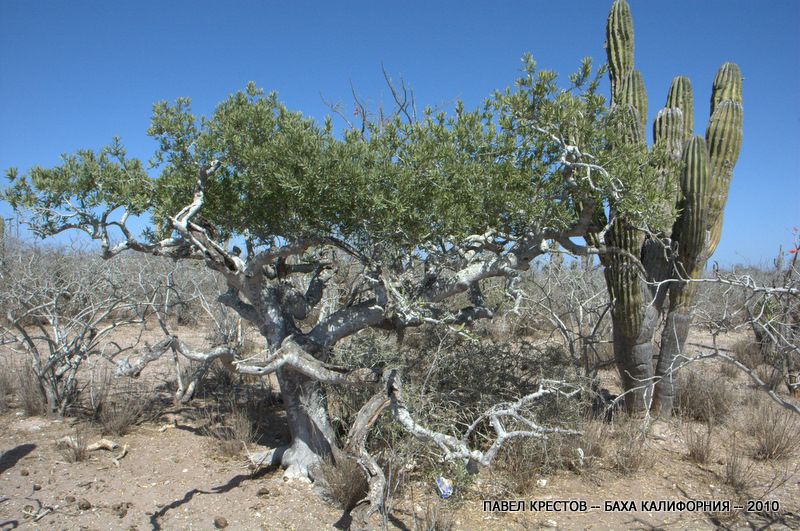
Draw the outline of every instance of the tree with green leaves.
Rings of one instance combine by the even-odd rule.
[[[380,467],[364,446],[369,428],[386,408],[411,435],[438,446],[444,458],[488,466],[506,440],[564,431],[524,415],[525,408],[548,396],[573,395],[578,391],[564,382],[542,381],[538,391],[480,415],[461,438],[429,429],[417,422],[403,398],[401,374],[392,367],[343,367],[328,363],[332,347],[367,327],[401,335],[408,327],[449,326],[459,330],[477,319],[490,318],[501,308],[488,306],[482,288],[489,279],[504,279],[510,307],[520,302],[519,278],[555,242],[570,252],[633,259],[639,255],[615,229],[623,222],[633,227],[661,226],[671,214],[659,207],[671,193],[661,184],[670,159],[666,149],[649,150],[630,139],[633,124],[624,113],[609,112],[598,87],[605,68],[593,70],[590,59],[560,87],[555,72],[537,69],[533,59],[525,57],[523,74],[513,87],[495,93],[477,110],[468,110],[459,102],[451,113],[417,110],[399,97],[394,113],[373,115],[360,105],[362,123],[337,134],[330,118],[322,125],[282,105],[275,94],[266,94],[252,84],[221,102],[210,117],[193,115],[188,99],[156,104],[149,133],[160,145],[149,165],[128,157],[118,139],[100,151],[84,150],[68,156],[55,168],[35,167],[24,175],[12,169],[3,196],[40,236],[80,229],[99,242],[102,255],[109,259],[128,251],[201,262],[224,278],[227,289],[218,299],[260,330],[268,346],[260,356],[237,362],[238,372],[278,377],[291,434],[290,444],[260,457],[265,461],[284,465],[287,475],[310,476],[326,456],[355,458],[369,479],[369,494],[359,507],[365,517],[380,507],[385,481]],[[372,388],[375,394],[363,404],[345,440],[338,440],[328,415],[322,384]],[[333,298],[336,307],[319,311],[343,261],[356,268],[346,297]],[[148,228],[139,236],[128,227],[131,215],[148,221]],[[475,446],[474,432],[483,423],[495,438]],[[145,364],[160,354],[154,348],[140,361]],[[207,361],[215,353],[191,354]],[[612,290],[617,308],[623,300]]]

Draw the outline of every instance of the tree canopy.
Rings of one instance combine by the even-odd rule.
[[[29,211],[31,227],[41,236],[79,227],[101,240],[116,238],[106,229],[124,229],[125,215],[149,214],[154,224],[142,240],[151,243],[171,235],[171,218],[192,200],[200,169],[215,164],[215,170],[207,175],[202,215],[223,237],[242,236],[254,247],[313,237],[337,237],[360,249],[409,251],[492,231],[501,245],[532,233],[563,234],[578,223],[579,204],[623,210],[647,224],[653,221],[659,210],[646,208],[665,192],[650,185],[656,181],[646,150],[614,150],[612,158],[604,148],[614,138],[603,96],[597,92],[603,69],[594,70],[588,57],[562,88],[553,71],[538,70],[532,57],[525,56],[523,74],[513,86],[488,97],[481,108],[468,111],[460,101],[450,113],[427,108],[419,114],[401,101],[393,112],[374,114],[361,110],[362,127],[350,126],[339,136],[330,117],[322,124],[286,108],[275,93],[266,93],[252,84],[222,101],[209,118],[192,113],[189,98],[155,104],[149,133],[160,145],[148,165],[127,156],[118,138],[100,151],[84,150],[63,157],[63,163],[53,168],[35,167],[22,176],[14,168],[7,172],[12,181],[2,195],[14,208]],[[614,174],[634,168],[642,179],[627,180],[624,191]]]

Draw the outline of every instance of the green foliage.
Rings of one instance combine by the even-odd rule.
[[[111,145],[97,152],[90,150],[81,150],[71,155],[62,155],[62,164],[51,169],[33,167],[28,175],[20,177],[14,167],[6,172],[12,183],[0,196],[11,204],[14,209],[34,209],[35,213],[32,222],[32,229],[43,235],[59,231],[66,225],[91,224],[87,212],[104,206],[108,212],[123,206],[133,215],[141,214],[152,206],[153,183],[146,173],[140,161],[128,158],[118,138],[114,138]]]
[[[380,242],[383,247],[412,250],[423,244],[483,232],[490,228],[516,237],[535,229],[563,229],[576,221],[575,198],[603,204],[618,172],[633,166],[641,177],[626,183],[625,198],[616,207],[623,211],[633,204],[642,216],[641,205],[651,200],[653,174],[646,149],[615,153],[612,159],[603,154],[608,141],[605,100],[597,91],[604,68],[594,71],[587,57],[566,88],[559,87],[556,73],[538,69],[530,56],[524,57],[522,74],[513,87],[494,93],[480,109],[469,110],[459,101],[451,114],[426,109],[417,120],[403,120],[400,115],[368,122],[364,131],[348,130],[337,136],[329,119],[322,125],[300,113],[287,110],[274,93],[266,94],[252,84],[221,102],[209,118],[193,115],[188,98],[155,104],[149,133],[160,145],[150,163],[157,176],[149,176],[139,161],[127,159],[118,140],[98,152],[87,150],[63,157],[63,163],[51,169],[35,168],[22,177],[10,169],[11,185],[1,195],[17,209],[30,211],[34,228],[41,234],[51,234],[78,225],[94,227],[103,214],[122,206],[133,214],[149,213],[154,223],[152,239],[171,234],[170,218],[191,201],[199,169],[218,159],[222,166],[207,179],[203,217],[221,230],[222,236],[247,235],[256,245],[316,235],[341,237],[362,248]],[[576,146],[609,169],[609,176],[569,181],[561,161],[563,147],[557,139]]]

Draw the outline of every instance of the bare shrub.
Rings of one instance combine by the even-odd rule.
[[[582,428],[583,434],[579,441],[579,447],[575,450],[580,452],[580,464],[583,469],[588,469],[593,467],[601,460],[607,456],[611,443],[611,425],[607,423],[597,420],[589,420]]]
[[[114,398],[108,400],[100,410],[99,419],[104,434],[120,436],[127,434],[134,426],[141,422],[144,416],[147,401],[141,396],[134,392],[118,393]]]
[[[741,371],[738,367],[733,364],[725,361],[721,361],[719,365],[719,372],[724,376],[730,379],[736,379],[739,375]]]
[[[538,476],[564,470],[578,470],[585,464],[586,448],[581,447],[588,443],[591,447],[588,452],[593,453],[601,452],[599,440],[586,441],[587,435],[581,436],[566,434],[551,434],[546,437],[535,437],[514,439],[506,443],[499,453],[496,467],[501,474],[507,490],[511,494],[527,494],[534,488]],[[583,424],[596,425],[600,423],[584,419],[590,405],[580,399],[559,397],[537,405],[536,419],[543,424],[583,430]],[[588,437],[601,437],[608,433],[596,430],[589,432]],[[508,429],[525,429],[525,426],[509,423]]]
[[[676,402],[679,415],[685,418],[702,422],[708,422],[721,423],[730,411],[733,403],[733,394],[727,383],[716,378],[706,376],[694,371],[689,371],[678,381],[677,398]]]
[[[755,375],[760,379],[773,391],[777,390],[784,382],[784,377],[781,371],[769,364],[762,364],[755,368]]]
[[[747,427],[747,431],[754,439],[753,458],[759,460],[774,460],[787,458],[796,454],[800,445],[800,422],[796,415],[768,402],[762,401],[757,407],[750,411]]]
[[[82,429],[76,427],[74,435],[66,437],[56,443],[56,448],[67,463],[72,463],[85,461],[88,456],[87,444],[85,435]]]
[[[414,529],[422,531],[450,531],[456,527],[452,516],[452,512],[443,508],[442,502],[438,500],[432,501],[429,497],[426,502],[425,511],[421,518],[418,516],[416,510],[414,514]]]
[[[30,416],[37,416],[47,414],[47,407],[46,398],[40,384],[39,380],[30,364],[27,363],[20,366],[16,372],[18,385],[16,387],[17,398],[25,413]]]
[[[756,342],[748,339],[738,341],[734,344],[733,349],[736,359],[749,368],[755,368],[762,364],[766,363],[766,359],[760,345]]]
[[[230,412],[223,414],[218,407],[213,408],[205,413],[207,421],[205,427],[201,430],[203,434],[215,440],[220,454],[225,457],[230,458],[239,456],[248,444],[252,443],[257,439],[253,421],[247,410],[238,406],[234,401],[230,401]]]
[[[564,457],[560,443],[552,447],[544,441],[537,439],[519,439],[510,442],[502,449],[495,465],[503,484],[503,490],[510,494],[519,495],[529,494],[535,487],[537,478],[541,473],[542,469],[555,470],[563,467]]]
[[[14,390],[14,377],[12,373],[12,367],[10,363],[4,360],[0,365],[0,413],[7,411],[9,407],[8,397]]]
[[[712,452],[712,445],[713,423],[707,422],[704,427],[687,426],[685,438],[688,452],[688,457],[692,462],[702,464],[709,462]]]
[[[749,462],[741,451],[737,444],[735,433],[724,463],[724,474],[723,478],[725,483],[730,486],[737,492],[747,492],[752,487],[754,480],[754,469],[753,464]]]
[[[611,449],[611,464],[616,471],[624,475],[636,473],[651,463],[651,453],[646,450],[647,434],[642,424],[634,418],[626,418],[622,417],[615,426],[613,436],[614,442]]]
[[[350,511],[363,499],[367,496],[369,486],[364,472],[355,460],[343,456],[338,460],[327,459],[321,466],[322,483],[324,492],[329,499],[345,511]]]

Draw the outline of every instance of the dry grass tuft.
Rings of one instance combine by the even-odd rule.
[[[423,529],[427,531],[450,531],[456,528],[451,511],[444,509],[442,503],[437,500],[433,502],[428,499],[425,510],[423,521],[419,522],[415,512],[415,522],[417,529]]]
[[[760,345],[756,342],[752,340],[741,340],[734,344],[733,349],[736,359],[749,368],[754,369],[760,365],[766,363],[766,359]]]
[[[330,500],[346,511],[350,511],[363,499],[367,496],[369,486],[364,472],[354,459],[344,458],[335,462],[331,459],[327,459],[321,466],[321,470],[323,489]]]
[[[784,382],[783,375],[779,370],[772,366],[767,364],[761,364],[755,368],[755,374],[773,391],[777,390]]]
[[[687,445],[688,457],[693,463],[704,464],[710,461],[712,453],[712,444],[713,424],[709,422],[702,427],[687,426],[685,440]]]
[[[85,461],[88,457],[88,454],[86,438],[83,432],[80,428],[76,427],[75,434],[72,436],[66,437],[56,443],[56,448],[67,463],[73,463]]]
[[[47,413],[47,401],[38,379],[31,365],[27,363],[16,369],[17,382],[16,391],[18,401],[27,415],[32,416],[39,416]]]
[[[6,361],[2,361],[0,364],[0,413],[6,412],[9,408],[8,396],[14,391],[14,376],[12,373],[12,367],[10,363]]]
[[[142,421],[147,403],[142,397],[134,394],[128,394],[108,400],[102,407],[99,414],[99,421],[102,427],[103,433],[117,436],[121,436],[129,433],[131,429]]]
[[[678,380],[676,402],[679,415],[684,418],[702,422],[712,422],[720,425],[730,412],[734,399],[733,392],[730,388],[728,383],[717,378],[706,376],[693,371],[684,371]]]
[[[724,376],[730,379],[735,380],[739,375],[742,370],[732,363],[724,360],[720,360],[719,368],[719,372]]]
[[[219,452],[223,457],[232,458],[240,456],[248,444],[255,442],[256,438],[256,432],[253,420],[249,412],[232,401],[230,411],[223,414],[216,408],[206,412],[206,425],[202,430],[203,434],[212,438],[216,441]]]
[[[646,448],[647,434],[640,422],[635,419],[620,416],[614,427],[613,439],[610,458],[613,468],[618,472],[624,475],[635,473],[652,464],[651,455]]]
[[[754,439],[753,458],[759,460],[777,460],[791,457],[797,453],[800,446],[800,422],[795,414],[785,410],[774,404],[761,400],[757,407],[750,410],[747,426],[747,431]]]
[[[746,458],[742,453],[736,443],[736,435],[734,434],[732,443],[729,449],[724,465],[725,465],[723,478],[725,483],[730,486],[737,492],[741,493],[749,491],[754,484],[754,466]]]

